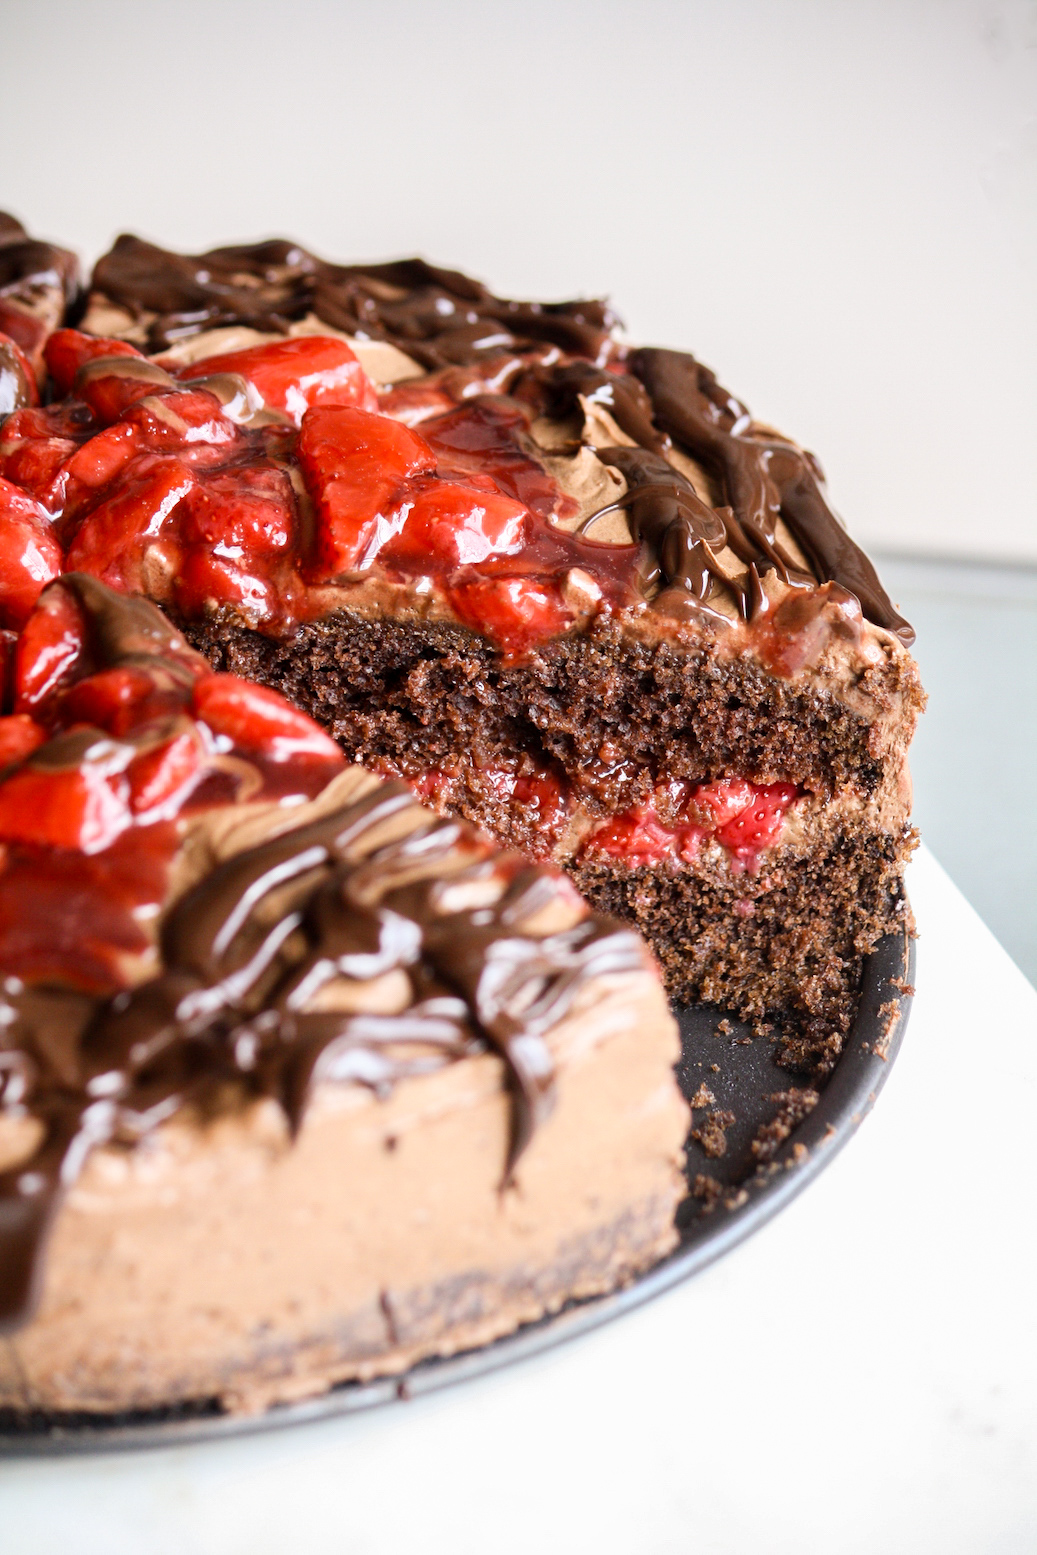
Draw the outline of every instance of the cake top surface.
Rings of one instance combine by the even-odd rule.
[[[206,1111],[272,1095],[296,1128],[316,1083],[356,1083],[378,1089],[487,1051],[501,1055],[514,1099],[509,1169],[552,1103],[554,1063],[548,1036],[567,1015],[628,975],[652,976],[646,953],[635,933],[592,914],[561,875],[501,850],[481,832],[422,810],[408,789],[347,765],[333,741],[277,694],[209,668],[149,601],[119,594],[87,574],[68,574],[46,587],[9,656],[14,711],[0,721],[0,1148],[0,1317],[20,1315],[30,1299],[39,1246],[56,1198],[92,1147],[110,1140],[131,1144],[183,1107]]]
[[[608,307],[598,300],[540,304],[499,299],[478,281],[417,259],[365,266],[334,266],[283,240],[184,257],[124,235],[96,265],[81,330],[53,332],[43,346],[50,404],[33,405],[33,387],[14,388],[0,447],[0,478],[36,505],[33,514],[69,567],[148,594],[184,620],[217,613],[271,635],[342,608],[456,622],[487,637],[507,656],[521,655],[609,617],[641,635],[713,641],[724,651],[754,650],[774,673],[796,673],[831,637],[857,648],[912,639],[868,561],[831,511],[817,460],[752,418],[700,363],[683,352],[629,347]]]

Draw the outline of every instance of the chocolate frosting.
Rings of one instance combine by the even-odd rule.
[[[477,280],[419,259],[361,266],[335,266],[284,240],[217,249],[193,257],[174,254],[124,234],[94,268],[93,287],[144,327],[149,350],[158,351],[203,330],[232,323],[281,333],[309,314],[356,338],[389,341],[438,377],[443,388],[471,400],[480,374],[519,407],[556,416],[571,415],[579,402],[604,408],[636,449],[598,448],[601,459],[621,470],[630,489],[621,503],[649,557],[641,575],[656,611],[725,624],[728,617],[707,603],[715,584],[733,599],[743,620],[755,620],[768,611],[762,578],[773,570],[791,587],[808,589],[832,581],[856,597],[865,616],[909,645],[915,634],[889,601],[873,568],[826,502],[816,461],[793,444],[755,427],[744,405],[719,384],[714,374],[686,353],[652,348],[629,351],[618,341],[615,316],[602,300],[540,304],[499,299]],[[671,442],[703,466],[723,496],[722,504],[711,508],[667,459]],[[788,553],[777,534],[780,517],[808,560],[809,573]],[[726,548],[742,566],[724,566],[717,554]],[[464,371],[465,385],[454,384],[450,372]],[[589,532],[599,512],[582,526]]]
[[[19,220],[0,210],[0,332],[9,336],[28,356],[39,374],[40,368],[39,352],[47,333],[57,327],[78,297],[80,284],[79,262],[75,254],[54,244],[31,238]],[[22,384],[20,394],[11,369],[12,355],[0,349],[0,418],[33,401],[27,385]]]
[[[486,287],[463,274],[416,259],[361,266],[335,266],[284,240],[216,249],[197,256],[177,255],[124,233],[95,267],[92,287],[137,318],[154,315],[147,323],[148,348],[157,352],[198,331],[235,323],[282,333],[310,312],[334,328],[364,339],[389,341],[431,370],[482,356],[542,341],[596,362],[614,355],[613,314],[601,301],[544,304],[497,299]]]
[[[186,1105],[218,1107],[230,1081],[248,1096],[272,1096],[296,1130],[316,1080],[363,1083],[381,1092],[405,1076],[428,1072],[490,1048],[503,1056],[514,1099],[507,1175],[552,1105],[554,1072],[547,1036],[591,979],[644,966],[641,944],[631,930],[591,915],[539,938],[522,927],[558,896],[558,879],[512,854],[503,854],[461,823],[423,813],[404,784],[381,783],[333,810],[226,858],[173,903],[158,934],[162,970],[145,982],[98,999],[69,986],[37,986],[8,975],[0,988],[0,1107],[37,1120],[42,1138],[31,1157],[0,1176],[0,1324],[24,1321],[38,1284],[41,1247],[58,1202],[92,1148],[111,1139],[130,1143]],[[120,596],[90,577],[63,578],[90,621],[92,668],[161,663],[174,676],[192,675],[195,657],[155,608],[143,600]],[[405,974],[411,998],[399,1014],[345,1013],[320,1006],[319,995],[332,981],[366,983],[391,973]],[[58,734],[30,759],[74,766],[99,731],[77,729]]]

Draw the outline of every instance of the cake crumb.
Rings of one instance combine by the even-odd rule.
[[[703,1081],[688,1103],[691,1109],[704,1108],[715,1104],[716,1098],[714,1094]]]
[[[720,1159],[726,1152],[727,1147],[726,1130],[735,1123],[735,1113],[713,1107],[702,1122],[691,1130],[691,1137],[698,1142],[706,1156],[712,1159]]]
[[[715,1029],[715,1035],[720,1036],[730,1036],[734,1028],[731,1022],[728,1018],[724,1017],[718,1023]]]
[[[768,1099],[778,1105],[778,1111],[773,1119],[759,1128],[750,1146],[753,1155],[760,1164],[770,1162],[795,1127],[805,1119],[817,1104],[820,1095],[814,1089],[793,1087],[789,1090],[772,1094]]]

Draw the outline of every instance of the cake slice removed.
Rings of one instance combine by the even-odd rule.
[[[650,955],[630,928],[592,914],[559,872],[500,849],[484,834],[420,808],[409,789],[349,766],[330,738],[272,692],[210,669],[150,602],[117,593],[86,574],[69,574],[46,587],[13,649],[10,713],[0,720],[0,1275],[0,1407],[23,1418],[145,1410],[198,1401],[247,1412],[486,1342],[575,1298],[608,1291],[636,1276],[672,1248],[688,1112],[673,1080],[678,1040]]]

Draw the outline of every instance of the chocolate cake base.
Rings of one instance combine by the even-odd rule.
[[[861,676],[856,690],[886,717],[872,721],[820,685],[767,675],[750,655],[723,657],[663,642],[639,643],[611,622],[554,642],[518,661],[503,660],[484,639],[452,625],[364,618],[343,611],[302,627],[289,643],[250,631],[225,616],[181,624],[185,634],[213,665],[271,685],[322,723],[354,760],[411,778],[461,765],[466,775],[440,807],[484,827],[505,844],[544,858],[556,840],[536,805],[518,803],[484,772],[555,773],[588,815],[608,815],[643,801],[661,778],[709,781],[729,774],[800,784],[820,800],[849,787],[860,804],[814,821],[809,846],[771,848],[755,871],[733,869],[720,848],[690,865],[627,863],[622,858],[553,852],[595,908],[635,923],[657,953],[671,997],[684,1001],[710,1000],[782,1031],[781,1053],[790,1067],[816,1075],[829,1072],[853,1016],[863,956],[904,922],[902,871],[916,836],[894,813],[890,830],[875,821],[881,798],[900,782],[902,753],[890,752],[898,702],[909,726],[922,697],[911,661],[896,655]]]

